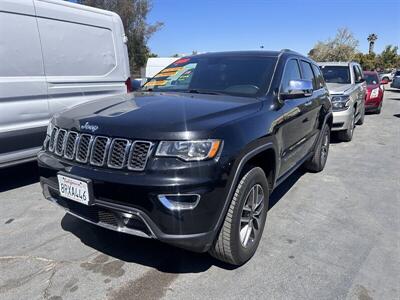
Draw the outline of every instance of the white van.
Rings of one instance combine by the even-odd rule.
[[[151,58],[148,58],[146,65],[145,72],[145,77],[148,78],[152,78],[162,70],[175,61],[179,59],[180,58],[174,57],[155,57]]]
[[[129,78],[130,74],[126,38],[120,17],[116,13],[58,0],[0,0],[0,168],[22,162],[34,159],[44,139],[48,122],[53,114],[79,104],[109,95],[129,92],[131,84]]]

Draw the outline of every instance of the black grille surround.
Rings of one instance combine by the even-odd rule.
[[[133,171],[142,171],[145,169],[148,159],[151,154],[154,147],[154,143],[149,141],[133,141],[121,138],[112,138],[104,136],[99,136],[71,131],[56,127],[51,133],[50,140],[47,151],[51,152],[58,156],[84,164],[88,164],[100,167],[107,167],[115,169],[122,169],[126,168]]]

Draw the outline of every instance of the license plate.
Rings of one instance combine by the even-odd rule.
[[[90,196],[89,191],[89,186],[88,181],[85,181],[69,177],[62,174],[58,174],[59,191],[61,196],[74,201],[87,205],[89,205]]]

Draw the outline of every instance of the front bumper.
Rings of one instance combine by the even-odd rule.
[[[333,122],[332,131],[348,130],[346,129],[348,129],[350,125],[351,119],[354,113],[354,109],[350,106],[348,109],[341,111],[333,111]]]
[[[150,166],[147,172],[130,172],[119,170],[113,170],[85,165],[72,164],[42,150],[38,156],[39,169],[43,191],[45,198],[63,207],[71,214],[90,223],[113,230],[139,236],[157,239],[175,246],[198,252],[205,252],[210,248],[216,235],[216,226],[219,217],[223,210],[224,201],[227,193],[225,176],[220,165],[223,158],[218,162],[204,162],[202,167],[191,171],[181,170],[162,171],[158,173]],[[57,174],[60,171],[91,180],[93,185],[94,200],[92,205],[87,206],[59,196]],[[159,201],[157,196],[161,194],[196,194],[200,195],[201,199],[196,207],[190,210],[174,211],[168,209]]]

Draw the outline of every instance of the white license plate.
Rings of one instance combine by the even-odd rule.
[[[89,190],[88,183],[84,181],[78,180],[64,175],[58,174],[59,190],[61,196],[78,202],[89,206]]]

